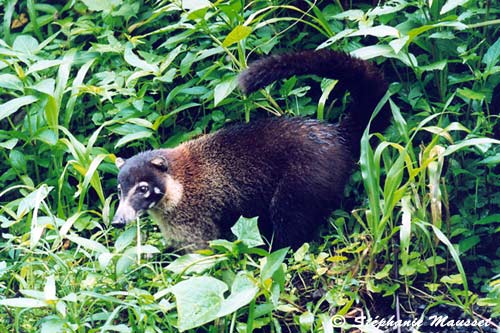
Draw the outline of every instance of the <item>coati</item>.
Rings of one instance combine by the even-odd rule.
[[[142,152],[126,160],[117,159],[120,202],[112,224],[121,227],[136,217],[139,212],[149,211],[158,224],[164,236],[173,242],[173,246],[194,249],[207,247],[208,241],[222,236],[241,215],[249,217],[259,216],[259,227],[270,235],[274,232],[273,248],[291,246],[295,248],[311,238],[316,228],[327,219],[340,200],[346,182],[359,154],[359,141],[374,109],[387,90],[387,84],[382,74],[373,64],[330,49],[270,56],[252,63],[239,77],[240,88],[244,93],[249,94],[277,80],[303,74],[313,74],[323,77],[339,79],[350,92],[353,100],[348,114],[336,125],[311,119],[285,117],[259,120],[244,124],[229,126],[218,131],[184,143],[173,149],[161,149]],[[377,117],[371,127],[378,131],[385,128],[388,110],[386,105],[383,117]]]

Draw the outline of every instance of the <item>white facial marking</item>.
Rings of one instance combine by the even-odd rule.
[[[151,194],[150,191],[146,191],[148,192],[144,193],[144,198],[148,198],[150,195]]]
[[[173,209],[178,205],[182,198],[183,194],[183,187],[181,183],[173,178],[171,175],[167,175],[166,180],[166,191],[165,195],[166,203],[166,208],[169,209]]]
[[[149,204],[148,208],[151,209],[156,205],[156,202],[153,202]]]
[[[157,187],[154,187],[154,193],[156,194],[160,194],[161,193],[161,189]]]

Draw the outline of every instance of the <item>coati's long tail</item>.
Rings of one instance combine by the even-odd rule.
[[[239,79],[240,89],[247,94],[253,92],[277,80],[286,78],[296,75],[312,74],[333,79],[338,79],[343,86],[349,90],[353,98],[353,104],[350,108],[349,113],[340,123],[340,127],[349,132],[352,138],[357,140],[368,123],[374,109],[386,92],[388,87],[383,75],[374,65],[366,61],[352,57],[344,53],[324,49],[316,51],[302,51],[294,53],[270,56],[257,61],[250,64],[249,68],[241,73]],[[388,124],[388,114],[387,105],[381,115],[376,117],[371,127],[372,132],[383,130]]]

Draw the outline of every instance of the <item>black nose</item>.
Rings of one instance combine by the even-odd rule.
[[[115,216],[113,220],[112,221],[111,225],[116,228],[121,228],[125,227],[126,223],[124,217],[119,216]]]

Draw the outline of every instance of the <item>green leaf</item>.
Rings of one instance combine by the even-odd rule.
[[[443,6],[441,9],[440,14],[441,15],[442,15],[460,6],[462,6],[468,2],[470,0],[448,0]]]
[[[383,279],[389,276],[391,270],[393,266],[392,264],[386,264],[382,270],[376,273],[374,277],[377,279]]]
[[[352,36],[365,36],[370,35],[368,36],[383,37],[389,36],[394,37],[400,37],[400,32],[396,28],[389,26],[384,25],[380,25],[378,26],[362,28],[349,35]]]
[[[98,253],[98,254],[105,253],[109,253],[109,250],[103,245],[96,241],[78,236],[74,234],[70,234],[66,236],[66,238],[87,250]]]
[[[351,55],[354,57],[359,58],[364,60],[368,60],[377,57],[384,56],[388,56],[393,53],[393,48],[388,45],[371,45],[373,46],[369,46],[363,47],[351,52]]]
[[[182,8],[189,11],[193,11],[212,6],[211,2],[207,0],[182,0]]]
[[[54,96],[55,80],[51,78],[48,79],[42,80],[38,82],[32,86],[30,88],[45,94],[49,96]]]
[[[9,150],[13,149],[15,147],[19,140],[15,138],[12,138],[8,140],[3,142],[0,142],[0,147],[2,147]]]
[[[132,66],[143,70],[144,71],[148,72],[155,73],[159,72],[159,69],[157,65],[147,63],[147,62],[141,59],[135,54],[133,52],[133,47],[131,43],[127,43],[126,48],[125,46],[124,57],[125,61]]]
[[[116,149],[132,141],[138,140],[141,139],[146,139],[150,137],[151,137],[152,133],[151,131],[141,131],[129,134],[128,134],[119,139],[115,145],[114,149]]]
[[[119,253],[123,251],[126,248],[135,240],[137,233],[137,228],[130,228],[121,233],[120,235],[116,241],[115,242],[115,251]]]
[[[27,55],[33,55],[37,49],[39,45],[38,41],[33,37],[32,36],[24,35],[20,35],[14,40],[13,47],[14,50],[21,52]]]
[[[219,312],[224,299],[223,295],[228,289],[227,285],[223,282],[212,277],[200,276],[202,277],[193,277],[187,280],[181,282],[171,287],[171,292],[175,295],[178,314],[178,330],[183,331],[200,326],[217,318]]]
[[[249,36],[252,31],[252,27],[242,25],[238,25],[227,35],[222,44],[223,47],[227,47],[242,40],[248,36]]]
[[[6,89],[22,91],[23,89],[23,84],[21,80],[16,76],[11,74],[0,74],[0,88],[4,88]]]
[[[121,276],[125,273],[131,270],[137,258],[138,258],[137,254],[137,250],[134,246],[134,248],[128,248],[119,258],[116,263],[115,271],[117,276]]]
[[[22,217],[39,205],[48,195],[53,188],[43,184],[37,189],[30,193],[19,202],[18,208],[16,214],[18,218]]]
[[[230,78],[225,80],[218,84],[216,86],[214,90],[214,106],[216,106],[228,96],[238,85],[238,83],[237,76],[234,76]]]
[[[250,248],[259,246],[264,244],[264,243],[259,232],[258,225],[258,217],[248,218],[241,216],[236,223],[231,229],[232,233],[237,237],[237,239],[242,241],[246,245]]]
[[[39,99],[34,96],[30,95],[19,97],[18,97],[0,105],[0,120],[4,119],[4,118],[8,117],[17,111],[22,107],[35,102]]]
[[[472,146],[476,146],[494,144],[500,144],[500,141],[498,140],[493,139],[489,138],[474,138],[472,139],[468,139],[461,142],[457,144],[451,145],[446,148],[444,153],[443,156],[446,156],[451,154],[465,147]]]
[[[200,274],[209,269],[213,267],[220,260],[216,258],[195,253],[189,253],[178,258],[167,266],[166,269],[176,274],[190,274],[195,273]]]
[[[64,332],[68,332],[65,329],[67,321],[54,317],[51,318],[45,318],[41,324],[40,333],[45,333]]]
[[[27,75],[41,71],[55,66],[59,66],[62,62],[61,60],[41,60],[36,62],[31,66],[29,67],[25,74],[26,75]]]
[[[478,235],[474,235],[470,237],[464,239],[459,242],[459,248],[461,253],[465,253],[466,252],[478,244],[481,240],[479,236]]]
[[[410,265],[403,265],[405,266],[401,266],[399,270],[399,274],[403,276],[410,276],[416,273],[416,268]]]
[[[427,266],[428,267],[433,267],[437,265],[445,263],[446,261],[445,259],[441,257],[436,255],[436,256],[431,257],[426,259],[425,262],[425,263]]]
[[[453,274],[455,275],[443,276],[440,280],[441,282],[449,284],[456,284],[461,285],[463,284],[463,280],[461,275],[459,274]]]
[[[500,56],[500,38],[498,38],[496,42],[487,50],[483,57],[482,61],[487,67],[486,72],[490,72],[493,67],[494,66],[498,63]]]
[[[10,164],[14,169],[24,173],[26,173],[27,169],[27,164],[25,155],[20,151],[16,149],[14,149],[10,151],[9,156],[9,160]]]
[[[462,97],[467,99],[483,101],[486,97],[485,94],[481,93],[482,92],[472,90],[468,88],[458,88],[457,90],[457,94]]]
[[[121,0],[82,0],[83,3],[87,6],[89,10],[94,11],[98,11],[111,12],[114,10],[124,2]]]
[[[255,280],[246,272],[239,272],[233,282],[231,288],[231,294],[222,302],[220,310],[217,314],[217,317],[222,317],[232,313],[244,306],[248,304],[254,299],[257,294],[259,290],[258,286]]]
[[[9,307],[31,308],[34,308],[45,307],[49,305],[45,302],[37,299],[28,298],[24,298],[20,297],[22,298],[18,298],[2,299],[0,301],[0,305],[3,305]]]
[[[44,287],[44,300],[46,301],[50,301],[57,300],[56,292],[56,288],[54,275],[49,275],[46,280]]]
[[[267,259],[265,264],[263,268],[262,267],[261,277],[262,281],[264,281],[270,278],[274,275],[275,272],[277,272],[284,260],[289,249],[288,247],[276,251],[267,256]]]

